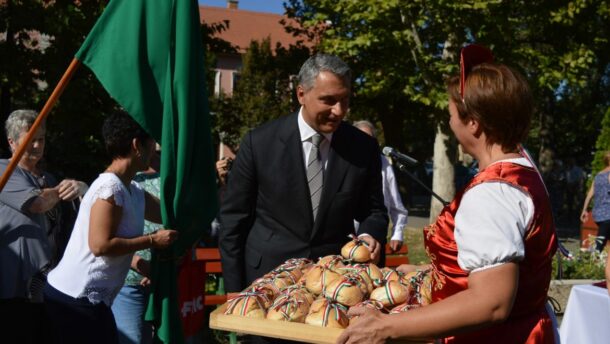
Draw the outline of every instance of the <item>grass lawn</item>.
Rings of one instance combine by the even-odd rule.
[[[411,264],[427,264],[430,262],[427,255],[424,247],[423,238],[423,232],[422,228],[416,228],[408,227],[404,232],[404,241],[408,247],[408,252],[409,260]]]

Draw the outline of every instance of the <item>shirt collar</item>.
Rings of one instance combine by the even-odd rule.
[[[313,128],[306,123],[303,117],[302,110],[302,106],[299,111],[298,118],[298,126],[300,134],[300,137],[302,142],[307,141],[314,135],[318,132],[313,129]],[[333,134],[334,133],[318,133],[322,135],[323,135],[328,142],[331,142]]]

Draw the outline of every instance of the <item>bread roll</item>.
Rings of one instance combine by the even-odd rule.
[[[285,294],[278,297],[268,311],[266,318],[271,320],[295,322],[299,322],[304,323],[310,307],[310,304],[304,300],[287,294]]]
[[[385,307],[389,308],[404,302],[408,299],[408,292],[406,288],[401,284],[396,281],[392,280],[386,282],[384,286],[376,288],[370,295],[370,299],[380,301]]]
[[[371,253],[369,249],[367,244],[362,240],[354,239],[343,246],[341,250],[341,255],[346,259],[356,262],[360,263],[369,262],[371,259]]]
[[[327,268],[317,265],[310,269],[305,276],[305,285],[308,291],[315,295],[320,295],[322,292],[324,285],[325,285],[341,277],[339,274]]]
[[[365,295],[369,295],[376,286],[373,281],[370,277],[364,264],[359,264],[349,268],[342,268],[347,271],[346,275],[350,277],[358,279],[360,281],[362,290]]]
[[[431,289],[432,275],[431,270],[424,270],[420,271],[412,272],[406,275],[402,278],[403,284],[407,285],[409,293],[409,299],[408,303],[413,304],[422,305],[428,305],[431,301]]]
[[[303,284],[300,283],[289,286],[285,288],[280,291],[280,295],[288,295],[292,296],[296,298],[302,299],[308,303],[308,306],[312,304],[315,298],[313,294],[309,292]]]
[[[330,255],[323,257],[319,258],[319,259],[316,265],[332,270],[339,268],[341,268],[345,266],[343,263],[343,257],[336,255]]]
[[[347,312],[347,308],[337,303],[328,300],[324,298],[321,298],[314,301],[306,318],[305,323],[316,326],[337,328],[344,329],[349,325],[349,320],[346,313]]]
[[[265,297],[262,293],[254,292],[242,292],[236,297],[228,301],[228,305],[225,314],[237,315],[242,316],[254,318],[264,319],[266,316],[266,310],[264,306]]]
[[[262,302],[266,310],[271,306],[273,300],[280,294],[280,289],[275,286],[270,280],[266,282],[260,282],[256,284],[251,285],[245,292],[255,293],[259,293],[263,294]]]
[[[323,289],[323,296],[327,298],[349,307],[357,304],[362,301],[365,295],[361,288],[361,282],[355,278],[352,278],[344,276],[326,285]]]
[[[396,270],[386,267],[385,267],[380,270],[383,274],[383,279],[386,281],[395,281],[400,282],[404,274]]]
[[[373,283],[382,283],[379,281],[383,280],[383,273],[381,269],[376,265],[372,263],[365,263],[363,264],[359,264],[355,265],[355,267],[363,269],[366,271]]]
[[[370,309],[375,311],[386,312],[386,310],[384,306],[381,302],[374,300],[369,300],[371,299],[360,302],[349,309],[363,307],[367,309]],[[348,316],[350,320],[350,324],[352,324],[358,321],[359,317],[360,316],[351,316],[351,318],[348,314]]]

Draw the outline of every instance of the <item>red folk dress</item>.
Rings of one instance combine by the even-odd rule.
[[[557,244],[549,199],[537,172],[532,168],[509,162],[500,162],[491,165],[474,177],[471,181],[440,214],[436,222],[424,229],[425,246],[433,267],[432,274],[432,303],[441,300],[468,288],[468,272],[462,270],[458,264],[458,248],[454,237],[455,217],[463,195],[474,186],[487,182],[503,182],[520,189],[531,197],[535,208],[533,220],[524,237],[525,257],[519,264],[519,278],[518,289],[512,310],[506,322],[482,329],[442,339],[444,343],[554,343],[552,322],[545,308],[546,298],[551,276],[551,268],[552,258],[557,248]]]

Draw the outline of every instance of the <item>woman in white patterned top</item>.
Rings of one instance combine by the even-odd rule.
[[[166,249],[177,237],[177,231],[164,229],[143,236],[142,230],[144,219],[157,223],[161,223],[159,199],[144,191],[133,179],[136,173],[148,168],[155,146],[154,140],[125,112],[117,112],[106,119],[103,128],[103,135],[107,151],[112,158],[111,164],[93,183],[83,199],[75,225],[64,255],[58,265],[50,274],[44,291],[46,312],[58,342],[65,343],[117,343],[118,339],[115,321],[110,307],[123,282],[131,264],[133,253],[144,248]]]

